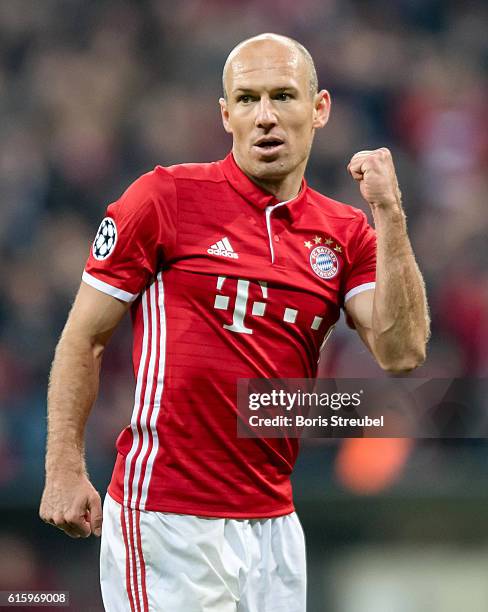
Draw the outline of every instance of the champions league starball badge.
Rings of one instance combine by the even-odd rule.
[[[324,279],[329,279],[334,277],[339,271],[339,262],[337,257],[333,250],[326,246],[316,246],[310,253],[310,264],[314,272],[320,277]]]
[[[103,260],[109,257],[115,246],[117,239],[117,231],[115,223],[112,218],[107,217],[102,220],[93,243],[92,252],[95,259],[99,260]]]

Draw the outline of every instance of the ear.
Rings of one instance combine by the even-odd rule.
[[[227,102],[224,98],[220,97],[219,102],[221,113],[222,121],[224,129],[227,133],[232,134],[232,130],[230,126],[229,117],[229,113],[228,109]]]
[[[329,118],[331,106],[331,98],[329,92],[326,90],[322,90],[314,96],[313,124],[313,128],[317,129],[322,128],[327,124]]]

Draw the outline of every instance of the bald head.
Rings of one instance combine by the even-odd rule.
[[[293,62],[304,61],[308,73],[310,93],[312,98],[317,92],[318,86],[317,74],[313,60],[307,49],[297,41],[286,36],[269,33],[264,33],[245,40],[238,44],[230,53],[224,65],[222,79],[224,97],[227,101],[229,79],[232,65],[239,64],[241,56],[248,52],[259,49],[261,47],[263,51],[271,45],[278,45],[289,51]]]

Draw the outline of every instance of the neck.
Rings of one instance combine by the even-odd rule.
[[[278,201],[289,201],[296,197],[300,191],[303,177],[303,173],[298,176],[294,177],[287,175],[286,177],[277,179],[264,179],[248,175],[248,177],[256,184],[275,196]]]
[[[300,191],[306,165],[307,158],[288,175],[269,178],[257,177],[249,173],[240,163],[234,152],[234,157],[236,160],[237,164],[248,178],[257,185],[273,195],[281,202],[291,200],[297,196]]]

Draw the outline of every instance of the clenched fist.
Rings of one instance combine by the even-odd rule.
[[[71,537],[76,538],[82,537],[86,538],[92,534],[100,537],[102,525],[102,506],[100,497],[98,493],[85,475],[73,475],[68,473],[62,476],[58,475],[56,479],[51,478],[47,479],[41,502],[39,514],[42,520],[55,526]]]
[[[366,150],[356,153],[351,159],[347,168],[353,178],[359,182],[360,190],[363,197],[370,205],[373,210],[377,208],[401,208],[401,194],[398,183],[391,153],[388,148],[381,148],[372,151]]]

